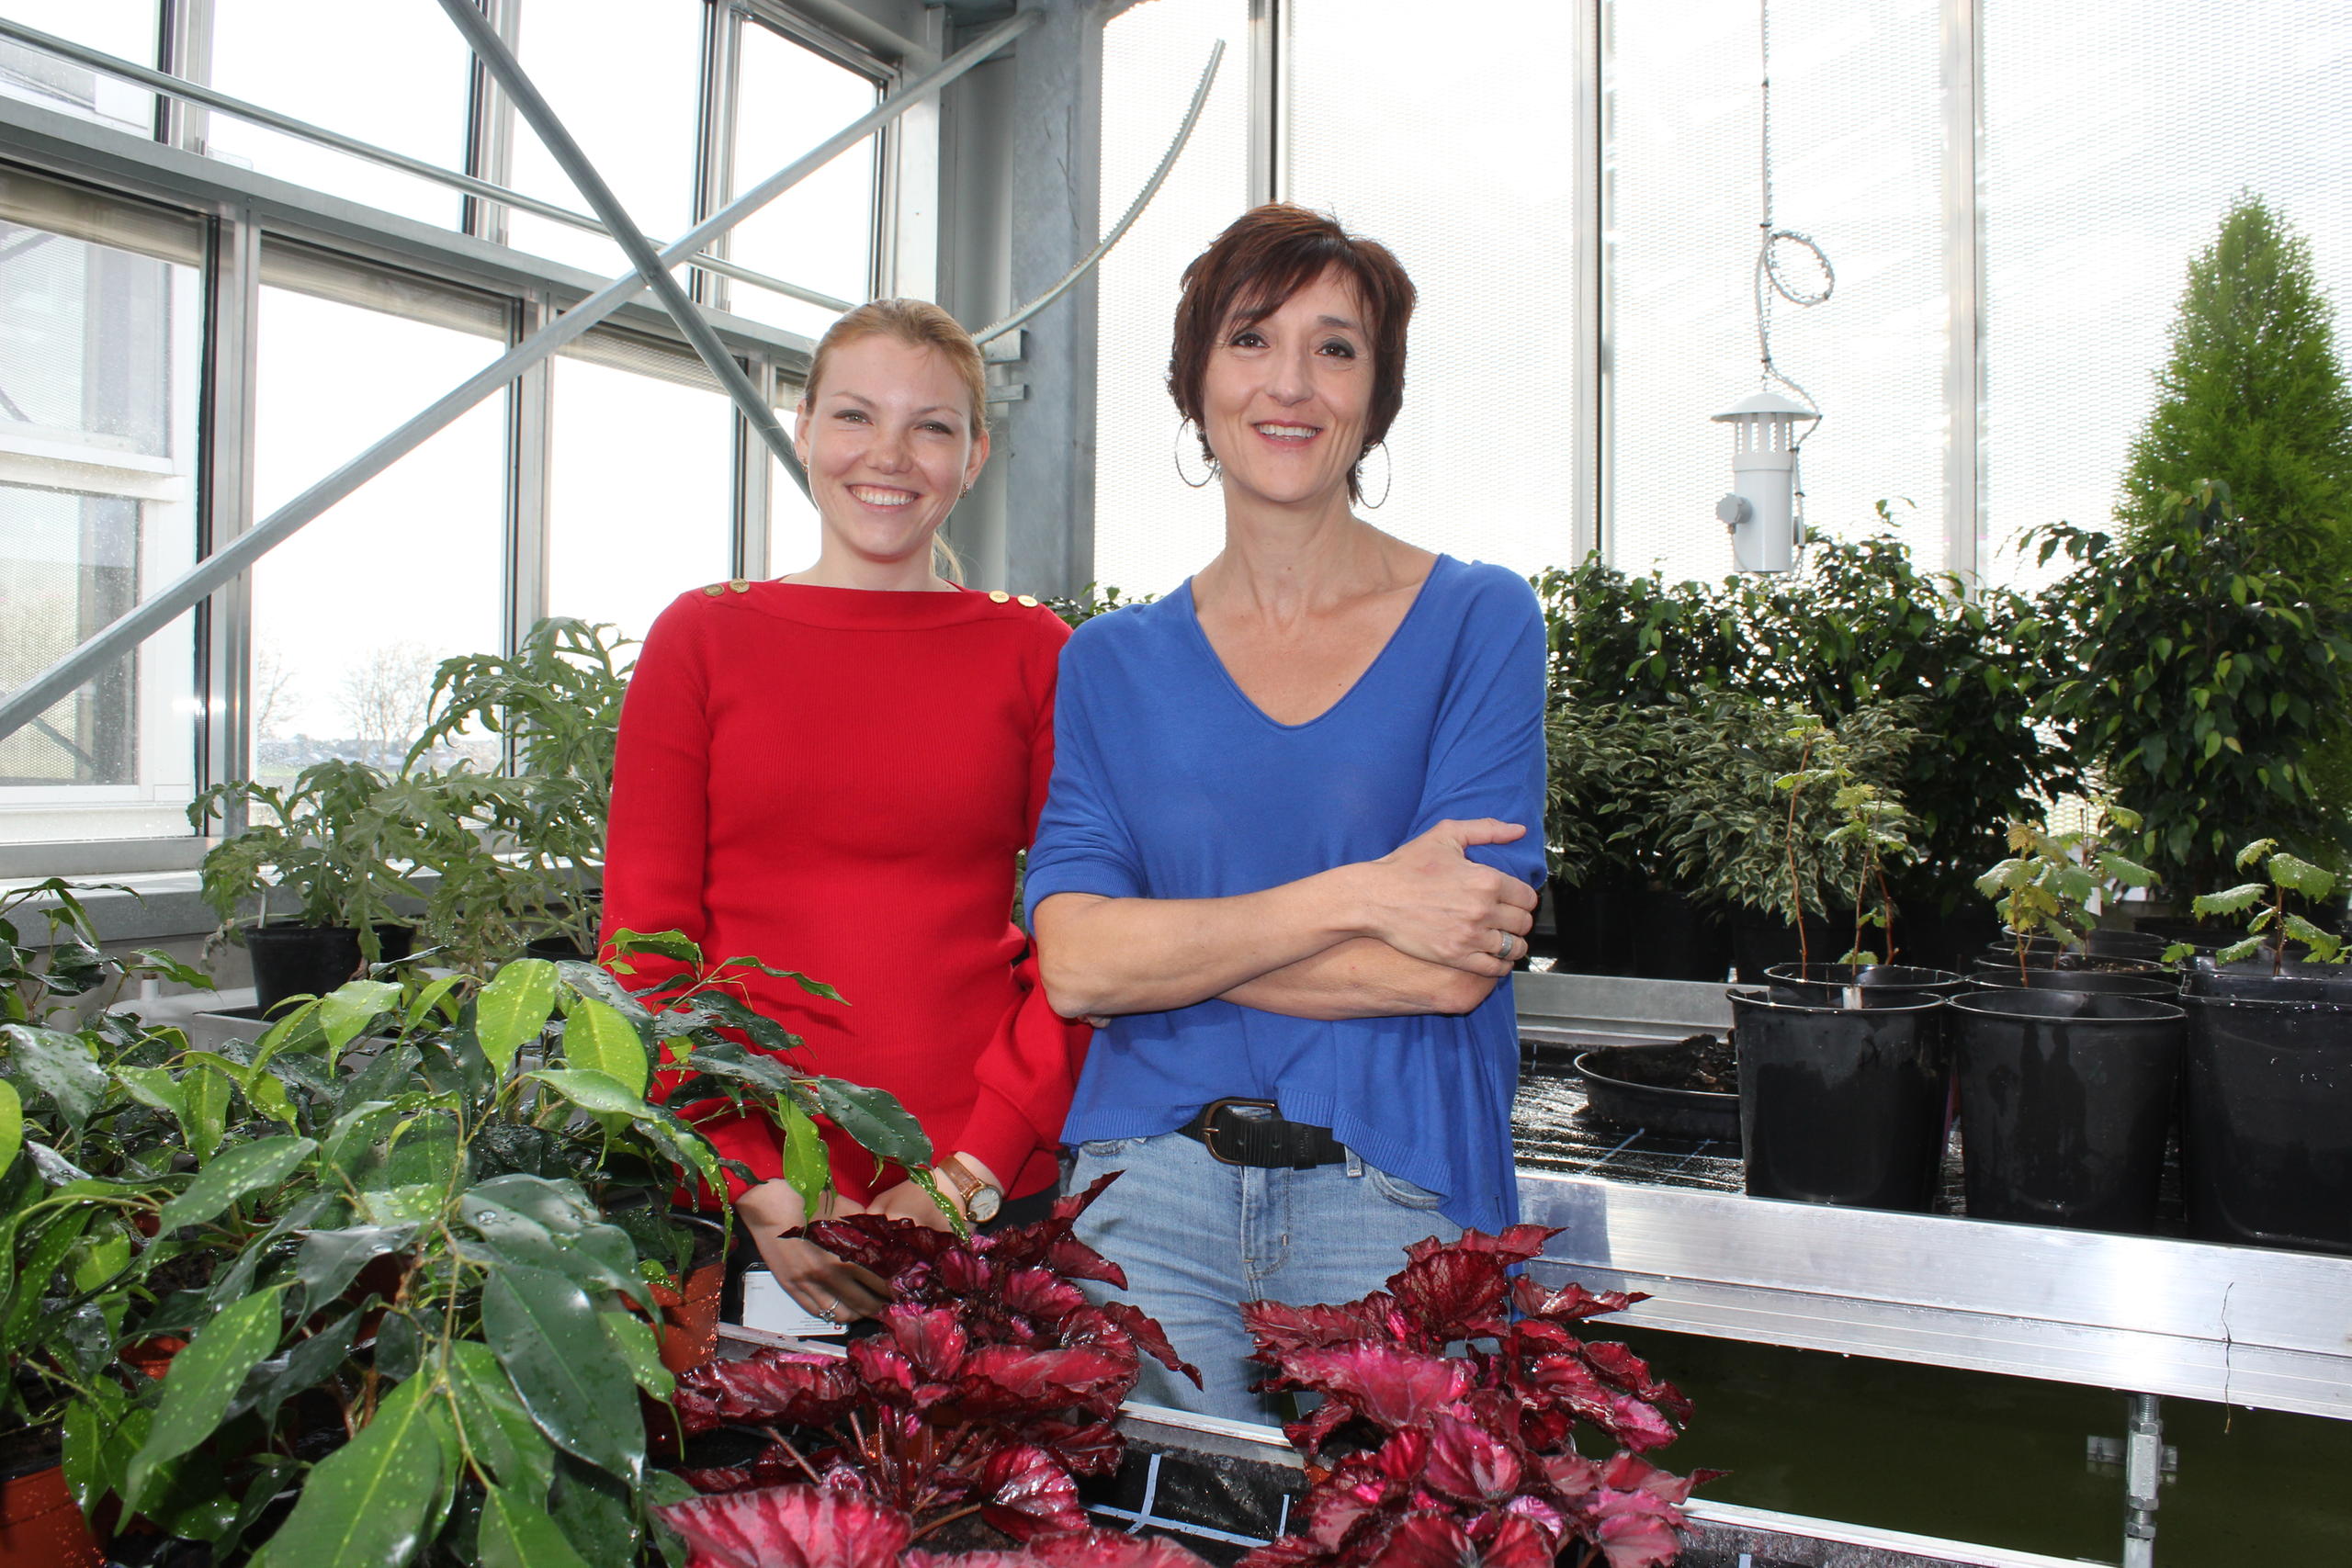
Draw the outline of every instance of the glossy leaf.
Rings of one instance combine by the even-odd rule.
[[[293,1510],[257,1559],[268,1568],[394,1568],[415,1558],[424,1543],[428,1524],[442,1495],[450,1459],[426,1378],[413,1377],[397,1385],[379,1403],[372,1419],[346,1444],[327,1456],[307,1475]]]
[[[651,1114],[651,1109],[640,1095],[632,1092],[604,1072],[583,1068],[540,1069],[525,1075],[527,1079],[543,1083],[577,1105],[592,1112],[642,1119]]]
[[[674,1376],[662,1364],[656,1331],[650,1323],[622,1312],[604,1312],[597,1314],[605,1335],[628,1370],[635,1385],[655,1399],[669,1400],[674,1390]]]
[[[507,963],[476,997],[474,1006],[475,1035],[480,1047],[498,1075],[503,1077],[520,1047],[539,1036],[552,1017],[557,998],[557,974],[553,964],[544,960],[524,958]]]
[[[164,1234],[181,1226],[204,1223],[218,1216],[239,1199],[254,1191],[277,1188],[317,1149],[316,1142],[300,1136],[276,1136],[241,1145],[223,1152],[203,1168],[187,1188],[164,1206],[157,1219],[159,1231]]]
[[[320,998],[316,1018],[333,1059],[379,1019],[397,1011],[401,998],[401,987],[395,983],[369,980],[349,981]]]
[[[543,1500],[536,1500],[528,1494],[493,1483],[484,1489],[476,1552],[482,1568],[587,1568],[584,1562],[547,1512]]]
[[[277,1347],[281,1330],[281,1294],[275,1288],[236,1303],[206,1323],[172,1361],[153,1423],[142,1447],[128,1466],[124,1492],[128,1506],[136,1510],[158,1469],[211,1438],[252,1371]]]
[[[29,1023],[0,1024],[0,1036],[6,1036],[10,1076],[48,1095],[66,1122],[78,1128],[96,1111],[107,1087],[107,1077],[91,1045],[79,1037]]]
[[[911,1532],[904,1515],[860,1497],[808,1486],[781,1486],[714,1497],[705,1497],[662,1509],[660,1517],[693,1548],[690,1568],[895,1568]]]
[[[886,1091],[821,1077],[814,1081],[821,1110],[831,1120],[854,1141],[881,1158],[910,1168],[933,1163],[933,1147],[916,1119]]]
[[[1064,1534],[1086,1529],[1087,1517],[1071,1476],[1051,1454],[1036,1447],[1023,1446],[998,1450],[982,1472],[982,1495],[988,1498],[980,1515],[988,1524],[1023,1542],[1041,1535]]]
[[[630,1371],[604,1332],[586,1292],[561,1274],[537,1268],[510,1265],[492,1271],[481,1298],[484,1336],[532,1418],[558,1446],[614,1474],[633,1480],[642,1466],[642,1432]]]
[[[782,1176],[801,1197],[806,1213],[815,1213],[831,1179],[830,1157],[816,1122],[788,1096],[778,1099],[777,1107],[782,1118],[781,1135]]]
[[[564,1056],[567,1066],[601,1072],[617,1082],[630,1096],[642,1100],[650,1078],[650,1063],[643,1042],[631,1022],[611,1006],[592,997],[575,1001],[563,1030]]]
[[[314,1231],[305,1237],[294,1259],[295,1275],[305,1293],[295,1316],[305,1319],[342,1294],[367,1264],[377,1257],[398,1252],[407,1247],[417,1232],[415,1224]]]
[[[503,1487],[543,1498],[554,1476],[555,1451],[524,1408],[492,1349],[479,1341],[460,1340],[450,1346],[446,1375],[467,1447]]]
[[[14,1085],[4,1078],[0,1078],[0,1173],[5,1173],[14,1162],[23,1144],[23,1115],[21,1100]]]

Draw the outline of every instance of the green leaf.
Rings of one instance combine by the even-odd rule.
[[[817,1123],[788,1096],[778,1102],[782,1123],[782,1176],[803,1199],[805,1213],[817,1213],[822,1193],[831,1181],[829,1154]]]
[[[280,1335],[280,1290],[273,1288],[233,1303],[212,1318],[172,1360],[146,1441],[129,1465],[124,1486],[125,1507],[134,1513],[141,1507],[144,1489],[160,1466],[195,1449],[216,1431],[252,1370],[276,1348]]]
[[[122,1390],[109,1379],[94,1380],[88,1397],[74,1400],[67,1407],[63,1421],[62,1465],[64,1478],[78,1506],[87,1514],[108,1494],[120,1491],[129,1464],[144,1443],[154,1413],[148,1405],[131,1406]]]
[[[590,1111],[645,1120],[654,1114],[656,1108],[603,1071],[574,1069],[542,1069],[525,1075],[527,1079],[544,1083],[574,1103]]]
[[[2300,915],[2289,914],[2283,927],[2285,935],[2308,944],[2315,955],[2324,961],[2332,955],[2339,942],[2335,935]]]
[[[2111,852],[2100,855],[2100,868],[2109,879],[2132,887],[2144,887],[2153,885],[2155,879],[2154,873],[2143,865]]]
[[[444,1434],[431,1416],[436,1403],[429,1398],[428,1378],[415,1376],[397,1385],[378,1405],[373,1418],[347,1443],[310,1472],[292,1512],[255,1561],[271,1568],[394,1568],[415,1558],[424,1543],[427,1520],[435,1515],[449,1467]]]
[[[587,1294],[574,1282],[548,1269],[510,1265],[492,1271],[484,1289],[481,1310],[485,1338],[537,1425],[560,1447],[603,1470],[633,1483],[643,1466],[643,1429],[629,1370],[602,1329]]]
[[[330,1231],[313,1231],[305,1237],[294,1259],[295,1277],[305,1292],[298,1318],[305,1319],[343,1294],[368,1263],[380,1256],[403,1250],[416,1234],[414,1224],[355,1227]]]
[[[9,1044],[9,1074],[49,1096],[67,1122],[78,1129],[98,1107],[109,1081],[90,1043],[80,1037],[31,1024],[9,1023],[0,1027]]]
[[[212,1071],[188,1072],[179,1082],[186,1110],[181,1121],[190,1152],[201,1166],[211,1159],[222,1142],[234,1087]]]
[[[627,1366],[636,1385],[657,1399],[669,1400],[674,1390],[674,1377],[661,1362],[658,1337],[651,1324],[624,1312],[603,1312],[598,1314],[605,1332]]]
[[[450,993],[467,979],[463,975],[449,975],[435,980],[424,987],[408,1009],[403,1021],[405,1032],[413,1032],[421,1027],[427,1014],[438,1006],[450,1021],[456,1021],[458,1010],[447,1000]]]
[[[591,997],[575,1001],[564,1028],[563,1039],[566,1066],[604,1072],[637,1099],[643,1099],[650,1078],[650,1064],[643,1041],[628,1020],[610,1005]]]
[[[547,1510],[543,1497],[514,1494],[497,1484],[485,1488],[476,1551],[482,1568],[587,1568]]]
[[[2244,884],[2221,893],[2199,896],[2192,902],[2192,910],[2201,916],[2237,914],[2253,906],[2267,893],[2268,889],[2261,884]]]
[[[656,933],[644,933],[624,929],[616,932],[606,942],[606,950],[622,956],[640,953],[650,953],[692,964],[699,964],[703,959],[699,946],[677,931]]]
[[[173,1115],[182,1125],[185,1133],[187,1121],[186,1098],[178,1081],[164,1068],[118,1065],[112,1069],[115,1078],[134,1100],[153,1109]]]
[[[158,1217],[159,1232],[166,1234],[181,1226],[209,1222],[250,1191],[278,1186],[319,1147],[312,1139],[292,1136],[276,1136],[241,1145],[223,1153],[201,1169],[187,1189],[164,1206]]]
[[[475,1029],[478,1043],[498,1075],[503,1078],[521,1046],[539,1036],[554,1013],[557,993],[557,975],[554,965],[546,960],[526,958],[507,963],[475,998]]]
[[[5,1173],[14,1162],[23,1144],[23,1116],[21,1100],[15,1087],[5,1078],[0,1078],[0,1173]]]
[[[368,980],[348,981],[319,1000],[318,1010],[319,1024],[327,1041],[331,1058],[337,1055],[379,1019],[398,1010],[402,989],[396,983]]]
[[[2312,899],[2324,899],[2335,886],[2335,877],[2324,869],[2285,852],[2280,852],[2271,856],[2266,868],[2267,874],[2275,884]]]
[[[931,1164],[933,1146],[915,1118],[892,1096],[883,1090],[821,1077],[813,1080],[822,1111],[851,1138],[880,1157],[909,1168]]]
[[[447,1377],[465,1445],[500,1484],[544,1498],[554,1473],[555,1452],[518,1400],[510,1382],[487,1344],[463,1339],[449,1346]]]
[[[298,1125],[299,1118],[282,1082],[265,1068],[257,1068],[250,1077],[245,1086],[247,1098],[257,1111],[291,1128]]]

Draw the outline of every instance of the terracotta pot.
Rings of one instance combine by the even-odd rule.
[[[189,1343],[184,1338],[166,1336],[136,1341],[123,1348],[119,1357],[123,1364],[159,1381],[166,1377],[172,1359]]]
[[[709,1361],[716,1355],[717,1334],[725,1274],[724,1258],[689,1269],[680,1292],[656,1282],[651,1292],[661,1314],[657,1331],[661,1361],[672,1373],[681,1376]]]
[[[99,1568],[105,1558],[88,1532],[84,1517],[66,1485],[60,1466],[51,1466],[0,1483],[0,1561],[14,1568]]]

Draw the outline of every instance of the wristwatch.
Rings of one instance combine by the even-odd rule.
[[[985,1224],[993,1220],[999,1213],[1003,1195],[1001,1189],[984,1179],[956,1154],[936,1163],[934,1169],[952,1188],[967,1216],[973,1223]]]

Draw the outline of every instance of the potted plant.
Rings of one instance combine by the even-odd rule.
[[[513,655],[476,654],[446,660],[435,674],[426,721],[406,761],[408,772],[479,732],[500,738],[514,788],[485,801],[481,826],[496,854],[458,865],[470,884],[435,901],[427,921],[436,931],[462,931],[469,923],[489,925],[486,936],[459,945],[502,951],[520,942],[536,957],[587,959],[594,954],[600,913],[596,883],[610,807],[612,773],[620,711],[629,679],[622,650],[635,645],[609,625],[551,617],[534,624]]]
[[[2108,795],[2090,801],[2088,819],[2082,828],[2057,830],[2039,822],[2013,819],[2007,829],[2009,855],[1977,879],[1977,890],[1994,902],[2006,935],[2005,956],[1979,958],[1975,970],[1981,983],[2022,988],[2078,988],[2156,997],[2174,993],[2177,983],[2161,972],[2168,960],[2163,953],[2140,956],[2094,952],[2099,908],[2120,887],[2145,888],[2155,881],[2152,872],[2114,847],[2118,834],[2138,834],[2142,819]],[[2077,986],[2098,976],[2130,976],[2130,984]]]
[[[1350,1568],[1378,1563],[1566,1563],[1648,1568],[1676,1560],[1685,1522],[1679,1506],[1712,1472],[1675,1477],[1642,1457],[1671,1441],[1690,1413],[1687,1400],[1623,1345],[1585,1340],[1576,1330],[1588,1319],[1622,1309],[1643,1296],[1589,1292],[1572,1282],[1554,1290],[1510,1270],[1537,1258],[1554,1229],[1519,1224],[1495,1236],[1471,1231],[1453,1243],[1418,1242],[1386,1288],[1352,1303],[1296,1307],[1265,1301],[1242,1303],[1243,1316],[1272,1374],[1262,1387],[1319,1395],[1320,1403],[1284,1431],[1306,1460],[1310,1486],[1289,1534],[1243,1559],[1246,1568]],[[1587,1427],[1617,1450],[1606,1460],[1588,1457],[1577,1437]]]
[[[2235,864],[2261,877],[2194,901],[2198,915],[2244,917],[2246,937],[2191,970],[2183,998],[2188,1011],[2183,1147],[2191,1229],[2207,1239],[2352,1254],[2352,976],[2343,942],[2294,908],[2295,902],[2325,900],[2336,886],[2335,875],[2262,838],[2241,849]],[[2288,940],[2307,943],[2311,962],[2290,964]]]
[[[411,874],[433,851],[431,818],[421,822],[416,789],[395,802],[390,778],[362,762],[334,759],[311,765],[283,788],[247,780],[214,785],[199,795],[188,808],[189,820],[200,832],[241,805],[247,826],[209,850],[200,866],[200,893],[231,939],[243,943],[252,956],[257,1001],[262,1017],[271,1016],[288,997],[328,992],[374,964],[406,957],[415,932],[395,912],[403,901],[422,897]],[[240,914],[256,905],[259,912],[252,923],[239,924]]]

